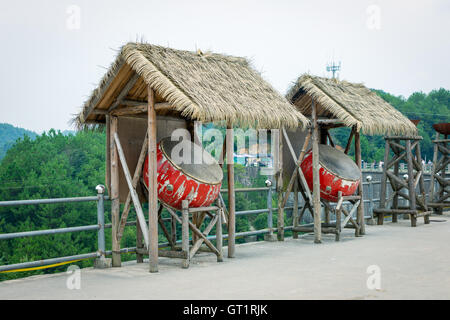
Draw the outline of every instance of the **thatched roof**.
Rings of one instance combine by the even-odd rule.
[[[120,102],[131,100],[145,102],[147,98],[147,87],[149,84],[156,94],[156,102],[166,102],[169,106],[169,112],[188,119],[209,122],[225,121],[234,124],[270,128],[306,126],[309,121],[255,71],[251,67],[246,59],[218,54],[176,50],[154,45],[139,43],[128,43],[122,47],[115,61],[85,104],[82,110],[75,120],[81,126],[88,123],[100,123],[105,121],[105,115],[113,104],[118,109],[125,108],[127,104]],[[124,88],[128,93],[123,95]]]
[[[399,134],[404,135],[417,134],[417,129],[413,123],[396,109],[376,94],[361,84],[357,84],[333,79],[317,77],[306,74],[300,76],[293,86],[289,89],[286,95],[287,99],[293,103],[305,116],[311,116],[311,97],[314,98],[317,108],[319,117],[335,118],[340,120],[347,126],[356,126],[367,134]]]

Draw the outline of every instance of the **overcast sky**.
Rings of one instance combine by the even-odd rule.
[[[254,1],[213,1],[170,1],[123,1],[101,0],[81,1],[71,0],[11,1],[1,0],[0,17],[0,86],[0,121],[40,132],[53,128],[64,130],[70,128],[68,121],[87,98],[113,60],[119,47],[127,42],[142,39],[150,43],[168,46],[178,49],[211,51],[246,57],[252,61],[254,67],[278,90],[284,94],[291,83],[301,74],[306,72],[326,77],[326,64],[333,59],[342,62],[341,79],[363,83],[372,88],[382,89],[396,95],[408,96],[415,91],[428,91],[442,87],[450,90],[450,40],[450,0],[405,1],[357,0],[351,1],[290,0]]]

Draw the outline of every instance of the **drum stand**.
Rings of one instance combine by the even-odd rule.
[[[182,200],[181,218],[177,213],[175,209],[159,201],[158,218],[158,223],[168,242],[170,249],[165,249],[159,250],[158,255],[162,257],[175,258],[182,259],[182,268],[189,268],[190,262],[199,251],[205,251],[214,253],[217,257],[218,262],[223,262],[223,247],[222,224],[224,213],[221,201],[217,198],[215,206],[205,207],[189,208],[188,200]],[[163,208],[167,210],[171,217],[171,226],[170,231],[167,229],[161,216]],[[177,223],[181,225],[182,234],[181,247],[177,246],[176,227]],[[216,246],[207,238],[209,234],[214,227],[216,227]],[[207,215],[210,219],[209,223],[202,232],[200,229]],[[137,248],[137,254],[141,255],[148,254],[148,250]],[[192,233],[192,241],[189,240],[189,229]],[[200,249],[203,243],[208,247],[203,250]],[[146,185],[141,181],[141,183],[146,189]]]
[[[425,194],[422,160],[420,150],[420,142],[423,138],[419,136],[385,136],[385,152],[383,174],[381,182],[380,200],[380,204],[379,208],[373,210],[374,214],[378,215],[378,226],[383,224],[385,214],[392,214],[392,222],[396,223],[398,214],[403,214],[410,215],[411,221],[411,226],[415,227],[417,223],[417,217],[423,216],[425,225],[430,222],[429,216],[432,212],[428,211],[427,200]],[[407,176],[399,177],[399,165],[401,160],[407,161]],[[408,200],[410,206],[404,207],[399,207],[399,197]],[[390,184],[394,192],[386,199],[387,180]],[[416,193],[416,188],[419,184],[420,195]],[[390,151],[395,155],[389,159]],[[403,192],[403,189],[407,189],[407,193]],[[388,206],[392,200],[392,207]]]
[[[306,210],[310,211],[313,220],[317,219],[314,213],[314,202],[312,193],[307,183],[300,165],[305,155],[312,134],[311,129],[305,139],[299,158],[297,159],[293,148],[289,138],[283,127],[283,134],[291,154],[296,165],[281,203],[281,207],[284,208],[288,199],[290,193],[293,187],[294,198],[293,223],[293,239],[298,238],[298,232],[307,233],[316,232],[316,227],[300,225],[299,224]],[[323,204],[325,211],[325,222],[319,222],[320,232],[335,234],[335,240],[339,242],[342,228],[355,228],[355,237],[361,236],[364,222],[364,218],[353,219],[353,213],[361,210],[362,188],[358,188],[357,195],[349,196],[342,196],[341,192],[338,193],[338,202],[334,209],[328,201],[322,199],[318,202],[319,210],[321,209],[321,204]],[[330,143],[334,148],[334,144],[329,134],[327,129],[322,129],[322,142],[326,142],[327,137]],[[298,216],[298,192],[300,192],[304,201],[304,206]],[[352,205],[351,210],[346,210],[343,206],[343,201],[349,201]],[[356,130],[354,129],[349,139],[345,154],[347,153]],[[330,213],[335,213],[336,220],[333,224],[330,220]],[[345,220],[341,223],[342,212],[345,216]],[[355,144],[359,143],[359,139],[355,139]]]
[[[203,243],[216,255],[219,262],[223,260],[222,247],[223,240],[222,235],[222,216],[224,215],[221,201],[217,199],[216,206],[195,208],[189,208],[187,199],[183,201],[182,217],[180,218],[176,213],[174,209],[160,203],[157,219],[160,227],[168,241],[171,250],[158,250],[158,256],[183,259],[183,268],[188,268],[191,260],[199,250]],[[137,231],[136,245],[137,261],[139,263],[143,262],[143,255],[149,255],[149,232],[139,197],[136,189],[139,181],[144,188],[148,190],[141,177],[144,160],[148,149],[148,135],[145,136],[143,145],[133,177],[131,177],[124,153],[117,132],[112,137],[114,141],[119,159],[128,185],[129,193],[125,203],[122,215],[118,224],[118,229],[114,234],[119,244],[122,237],[132,202],[136,211],[137,221],[136,225]],[[172,219],[171,224],[171,233],[167,230],[161,215],[164,206],[170,214]],[[182,225],[182,235],[181,248],[177,247],[176,234],[176,222]],[[216,248],[207,237],[215,225],[216,227]],[[207,214],[212,219],[203,231],[199,230]],[[189,230],[192,230],[192,247],[189,249]],[[195,224],[189,221],[189,214],[196,217]],[[148,192],[143,192],[144,195],[148,198]]]
[[[442,214],[444,207],[450,207],[450,201],[446,200],[450,197],[450,180],[446,178],[446,168],[450,161],[450,150],[447,145],[450,141],[447,134],[445,134],[443,139],[440,139],[440,133],[436,131],[436,138],[433,142],[434,146],[433,165],[432,169],[429,193],[429,199],[431,202],[427,205],[433,208],[433,211],[438,214]],[[435,194],[435,180],[438,182],[439,190]]]

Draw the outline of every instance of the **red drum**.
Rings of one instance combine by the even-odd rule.
[[[182,200],[189,200],[189,207],[200,207],[209,206],[216,199],[219,194],[223,177],[223,173],[221,168],[217,162],[212,156],[199,146],[187,140],[177,141],[172,141],[170,137],[161,140],[157,145],[157,179],[158,199],[173,208],[181,209]],[[148,187],[148,158],[146,158],[144,166],[143,176],[145,185]]]
[[[361,176],[361,171],[353,160],[343,152],[338,150],[335,148],[328,145],[319,145],[319,165],[320,187],[320,197],[325,200],[336,202],[338,201],[338,192],[341,191],[343,196],[348,196],[354,194],[360,182]],[[309,150],[301,164],[301,168],[304,174],[307,184],[312,191],[313,184],[312,150]]]

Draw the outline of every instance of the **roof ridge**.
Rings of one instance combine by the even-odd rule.
[[[358,132],[361,126],[362,120],[358,117],[352,112],[351,112],[342,104],[331,96],[327,90],[323,88],[323,86],[312,78],[313,83],[332,100],[341,107],[352,117],[358,122],[357,127]]]

